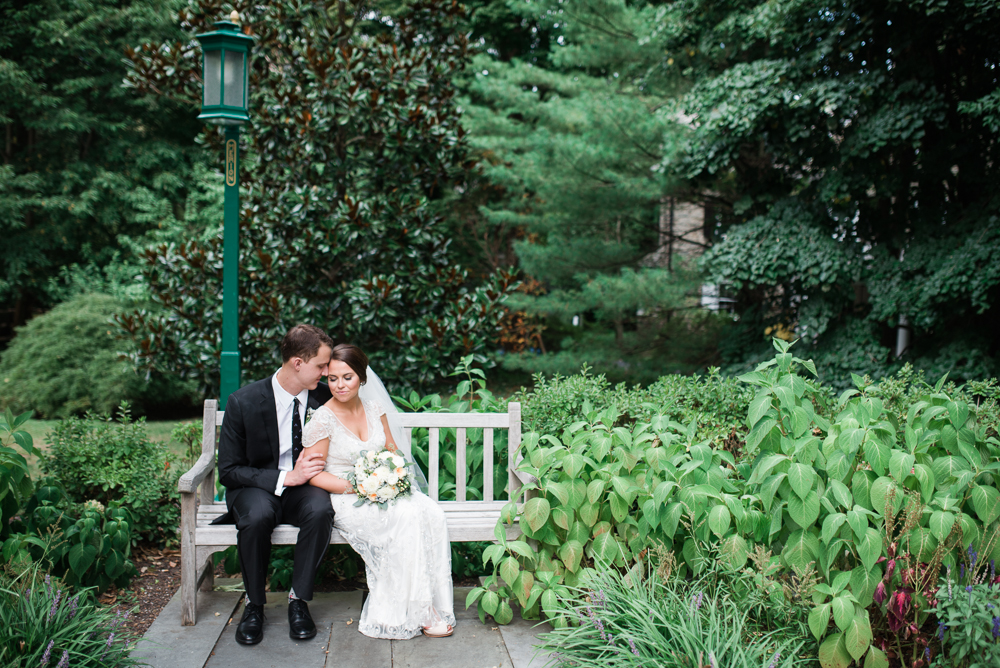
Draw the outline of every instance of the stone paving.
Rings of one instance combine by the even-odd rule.
[[[551,627],[517,619],[509,625],[481,624],[474,608],[464,610],[468,588],[455,588],[456,631],[452,637],[441,639],[419,638],[403,641],[374,640],[366,637],[355,630],[363,599],[360,591],[316,594],[309,607],[319,628],[318,636],[308,641],[293,641],[288,636],[286,594],[270,593],[266,607],[265,639],[257,646],[247,647],[235,643],[235,628],[242,610],[239,592],[219,590],[212,592],[198,592],[198,625],[181,627],[179,592],[167,605],[145,634],[134,654],[154,668],[328,668],[343,666],[353,668],[541,668],[548,663],[548,657],[537,655],[534,646],[536,636]],[[226,580],[216,580],[221,586]]]

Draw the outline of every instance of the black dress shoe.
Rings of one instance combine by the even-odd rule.
[[[307,603],[300,599],[290,599],[288,607],[289,630],[289,634],[292,639],[300,640],[309,639],[315,636],[317,631],[308,609]]]
[[[265,618],[263,605],[247,602],[240,622],[236,631],[236,641],[241,644],[246,645],[254,645],[260,642],[263,638],[263,626]]]

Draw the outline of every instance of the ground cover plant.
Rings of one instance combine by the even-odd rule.
[[[68,667],[121,668],[139,664],[130,655],[133,640],[120,628],[128,616],[97,605],[91,589],[79,589],[74,592],[58,580],[44,573],[38,563],[28,564],[15,560],[4,564],[0,571],[0,664],[12,668],[44,668],[48,666]]]
[[[740,574],[713,560],[699,577],[689,580],[677,577],[667,562],[645,578],[624,577],[615,570],[600,570],[587,577],[581,587],[569,588],[569,596],[559,598],[578,623],[541,636],[542,650],[554,653],[562,664],[580,666],[614,666],[697,668],[702,666],[742,668],[789,668],[813,663],[802,651],[814,642],[794,626],[761,624],[744,603],[744,597],[738,587],[756,587],[753,573]]]
[[[560,433],[526,433],[520,469],[538,479],[520,513],[509,504],[501,521],[519,523],[525,537],[509,542],[498,532],[499,543],[483,552],[494,573],[468,599],[501,622],[510,618],[510,602],[517,601],[525,617],[545,616],[559,629],[578,623],[563,603],[569,590],[593,575],[595,563],[608,563],[622,572],[639,574],[656,544],[675,554],[681,575],[701,575],[706,546],[716,544],[721,560],[734,570],[743,568],[757,545],[773,551],[781,578],[815,583],[800,595],[809,601],[808,629],[820,644],[818,655],[824,667],[845,667],[857,660],[870,668],[896,663],[916,667],[941,651],[934,619],[939,574],[947,569],[958,572],[972,552],[986,562],[1000,559],[999,441],[995,430],[995,402],[969,400],[969,389],[919,382],[891,400],[880,397],[888,388],[854,375],[853,388],[836,397],[814,380],[812,362],[794,357],[787,342],[775,339],[776,356],[739,379],[754,390],[744,419],[745,451],[737,457],[718,442],[699,438],[696,421],[683,424],[660,415],[648,420],[624,420],[615,406],[571,417]]]

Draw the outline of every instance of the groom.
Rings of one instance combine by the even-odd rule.
[[[266,570],[269,564],[272,531],[279,522],[299,526],[288,611],[291,639],[312,639],[317,632],[306,602],[312,598],[314,578],[329,544],[334,514],[328,492],[307,483],[324,468],[325,463],[319,453],[302,454],[302,428],[308,408],[316,409],[332,397],[328,387],[319,380],[327,374],[334,342],[319,328],[309,325],[297,325],[286,334],[281,343],[282,366],[274,375],[252,383],[231,394],[227,400],[218,453],[219,477],[225,487],[228,511],[238,530],[237,546],[247,597],[244,613],[236,631],[236,641],[247,646],[259,643],[263,637]]]

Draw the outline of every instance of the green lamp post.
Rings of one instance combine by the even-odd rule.
[[[237,303],[238,298],[239,226],[239,131],[242,124],[248,121],[248,58],[252,39],[239,30],[239,13],[233,10],[229,19],[215,22],[215,31],[197,36],[203,51],[203,100],[202,111],[198,118],[211,123],[225,126],[225,170],[223,276],[223,307],[220,402],[220,408],[224,409],[228,396],[240,387],[240,364]]]

